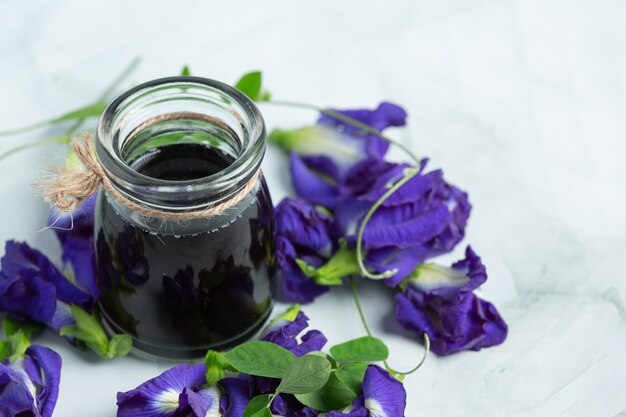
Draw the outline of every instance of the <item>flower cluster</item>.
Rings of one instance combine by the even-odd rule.
[[[306,302],[328,290],[327,285],[340,285],[343,277],[361,274],[355,250],[361,224],[374,204],[381,203],[363,230],[362,239],[363,263],[368,270],[378,274],[388,273],[385,284],[398,290],[396,316],[402,326],[419,334],[427,333],[433,343],[433,351],[442,355],[499,344],[506,338],[507,328],[494,306],[473,293],[487,278],[484,266],[471,249],[467,249],[467,258],[448,268],[439,267],[439,279],[432,279],[434,267],[425,262],[436,256],[449,252],[463,239],[471,208],[467,193],[446,181],[442,169],[427,170],[428,159],[421,160],[418,167],[384,160],[389,143],[367,128],[372,128],[379,132],[391,126],[404,126],[407,113],[400,107],[391,103],[382,103],[374,110],[329,111],[322,115],[315,126],[290,131],[276,130],[270,136],[270,140],[289,152],[291,179],[298,198],[286,198],[276,207],[277,227],[277,258],[283,272],[278,293],[293,301]],[[383,198],[393,186],[407,177],[407,169],[415,173],[391,194]],[[452,276],[453,284],[443,278]],[[463,281],[464,286],[454,286]]]
[[[315,394],[322,399],[328,386],[335,390],[347,390],[352,396],[346,398],[339,409],[329,409],[323,401],[318,409],[304,403],[310,403],[310,398],[281,392],[279,387],[284,385],[280,378],[259,376],[242,372],[235,372],[230,376],[211,381],[207,380],[207,365],[178,365],[132,390],[118,393],[118,417],[149,415],[153,417],[241,417],[248,414],[260,400],[269,399],[270,404],[264,403],[259,407],[266,407],[268,414],[257,414],[291,417],[312,417],[325,415],[329,417],[349,416],[354,417],[403,417],[406,403],[406,393],[402,384],[385,370],[374,364],[351,362],[350,366],[335,368],[334,373],[357,367],[357,371],[350,387],[333,375],[327,377],[328,381]],[[303,334],[308,325],[308,317],[296,306],[270,324],[261,337],[261,341],[270,343],[283,349],[298,359],[312,352],[319,352],[327,342],[324,336],[319,330],[310,330]],[[236,371],[226,363],[225,368]],[[330,396],[336,400],[336,393]],[[314,354],[320,360],[325,360]]]
[[[6,241],[5,252],[0,261],[0,313],[5,313],[18,320],[26,320],[45,325],[61,335],[66,336],[67,340],[81,348],[88,347],[103,357],[108,358],[127,354],[130,349],[130,337],[123,335],[115,336],[115,343],[110,343],[94,311],[99,295],[96,277],[95,254],[93,238],[93,221],[96,196],[92,196],[84,201],[73,213],[65,214],[54,211],[50,217],[49,224],[55,231],[62,248],[62,271],[58,268],[42,253],[23,242]]]

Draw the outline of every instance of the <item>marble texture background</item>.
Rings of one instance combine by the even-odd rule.
[[[92,101],[136,55],[143,59],[128,84],[177,73],[187,63],[195,74],[232,82],[248,70],[261,69],[275,97],[343,107],[372,106],[384,99],[401,103],[410,111],[409,128],[392,133],[431,159],[432,167],[444,167],[448,179],[469,191],[474,208],[466,240],[484,257],[490,276],[483,293],[494,302],[510,325],[510,336],[504,346],[442,358],[431,356],[424,368],[405,380],[409,396],[406,416],[626,416],[626,276],[626,171],[623,165],[626,155],[626,3],[618,0],[535,0],[277,1],[264,2],[52,0],[0,3],[0,131],[52,116]],[[114,417],[116,391],[130,389],[169,366],[131,357],[107,363],[71,350],[60,339],[47,334],[43,341],[58,350],[64,358],[61,393],[55,416]],[[48,212],[31,187],[43,168],[63,159],[63,149],[53,146],[23,153],[0,163],[0,240],[22,239],[53,254],[59,253],[50,231],[40,232]],[[409,369],[423,349],[392,322],[390,293],[369,284],[363,288],[365,305],[376,332],[390,342],[393,366]],[[305,308],[314,327],[324,330],[332,343],[363,334],[348,292],[339,288]],[[286,159],[272,148],[263,163],[275,202],[291,192],[284,178]],[[303,111],[262,107],[269,127],[294,127],[312,121],[316,115]],[[29,139],[47,137],[60,131],[50,130],[0,139],[0,152]],[[441,261],[456,259],[463,248]]]

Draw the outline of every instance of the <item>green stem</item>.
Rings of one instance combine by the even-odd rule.
[[[335,111],[310,104],[297,102],[277,100],[270,100],[263,103],[289,107],[302,108],[317,111],[328,116],[340,121],[358,128],[365,132],[376,136],[394,145],[401,149],[414,161],[416,165],[419,165],[420,161],[405,145],[385,135],[378,130],[373,128],[369,125],[351,117]]]
[[[14,135],[27,132],[36,129],[43,127],[49,124],[53,119],[49,119],[51,120],[46,120],[35,123],[30,125],[24,126],[18,128],[2,131],[0,131],[0,136],[7,136]]]
[[[353,297],[362,323],[365,329],[368,336],[373,337],[372,333],[367,322],[359,297],[357,288],[356,283],[353,277],[349,277],[350,282],[351,284]]]
[[[356,127],[367,133],[372,134],[385,140],[403,150],[414,162],[416,166],[420,166],[420,161],[405,145],[386,136],[381,132],[362,122],[351,117],[332,110],[322,108],[311,104],[298,102],[270,100],[262,103],[271,104],[290,107],[301,108],[318,111],[329,116],[345,123]],[[362,275],[371,279],[385,279],[397,273],[397,270],[388,270],[381,274],[374,274],[368,271],[364,264],[364,260],[362,251],[364,230],[366,225],[379,207],[397,190],[419,172],[416,168],[406,173],[405,176],[386,192],[370,209],[365,216],[358,232],[356,245],[357,247],[357,261]]]
[[[358,230],[357,236],[356,247],[357,261],[362,274],[364,276],[371,279],[383,279],[391,277],[397,273],[397,269],[388,270],[379,274],[375,274],[368,271],[364,263],[363,250],[363,239],[365,228],[368,223],[379,207],[395,192],[405,184],[419,172],[417,168],[414,168],[406,171],[402,179],[397,182],[380,198],[375,202],[366,214]]]
[[[108,99],[111,94],[115,92],[115,91],[119,86],[136,68],[141,61],[140,57],[135,57],[125,68],[104,91],[99,98],[98,101],[104,101]],[[65,131],[64,135],[70,136],[74,134],[80,127],[84,122],[87,118],[80,118]]]
[[[136,67],[140,61],[139,57],[135,57],[131,62],[124,70],[104,92],[98,101],[105,101],[108,97],[119,85]],[[0,136],[8,136],[26,132],[32,130],[43,127],[51,123],[57,122],[59,118],[54,118],[42,121],[26,126],[4,131],[0,131]],[[80,126],[84,122],[85,118],[80,118],[65,132],[75,132]]]
[[[65,130],[62,136],[56,138],[39,140],[18,146],[0,154],[0,162],[5,159],[21,151],[43,145],[59,143],[69,143],[71,137],[83,124],[86,118],[80,118],[73,123],[69,128]],[[137,66],[141,60],[137,56],[107,88],[100,97],[98,101],[104,101],[109,97]],[[24,132],[47,125],[50,121],[43,121],[33,125],[9,131],[0,132],[0,136],[14,134]]]
[[[425,347],[425,351],[419,363],[412,369],[406,372],[398,371],[392,368],[387,361],[383,361],[385,367],[390,373],[398,375],[408,375],[417,371],[426,361],[430,348],[430,340],[427,334],[423,333]],[[351,285],[353,297],[363,326],[368,336],[373,337],[373,335],[366,319],[364,311],[361,304],[355,280],[351,277],[349,278]]]
[[[1,154],[0,155],[0,162],[9,157],[21,151],[40,146],[49,144],[64,143],[69,143],[70,139],[69,135],[63,135],[63,136],[50,139],[44,139],[32,142],[27,143],[13,148]]]

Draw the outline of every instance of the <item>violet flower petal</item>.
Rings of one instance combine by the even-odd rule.
[[[290,170],[291,178],[296,194],[314,204],[318,204],[330,208],[335,206],[338,195],[338,191],[335,186],[326,181],[309,167],[305,163],[293,150],[290,154]]]
[[[180,394],[187,388],[198,387],[206,382],[205,375],[206,365],[178,365],[149,380],[131,391],[117,393],[118,417],[171,417],[178,411]]]
[[[181,410],[189,406],[193,412],[195,417],[222,417],[222,413],[220,409],[220,400],[222,395],[220,389],[214,385],[195,391],[190,388],[185,388],[180,396],[179,401]]]
[[[89,295],[81,291],[77,288],[40,252],[31,248],[25,243],[19,243],[11,240],[6,242],[5,253],[1,260],[2,270],[4,274],[10,278],[18,276],[26,271],[35,271],[39,278],[54,285],[58,299],[67,303],[71,303],[83,306],[89,306],[91,302]]]
[[[369,412],[371,417],[399,417],[403,416],[406,405],[406,392],[402,383],[393,377],[385,370],[375,365],[369,365],[364,376],[363,384],[364,406]]]
[[[219,381],[219,383],[225,390],[227,399],[228,399],[227,406],[223,408],[224,417],[242,417],[245,410],[250,400],[251,396],[249,385],[246,381],[236,378],[225,378]]]
[[[447,355],[466,350],[477,350],[502,343],[506,338],[508,331],[507,325],[493,305],[475,295],[473,291],[486,281],[487,277],[485,268],[478,256],[468,246],[465,259],[456,263],[451,268],[435,267],[426,264],[418,269],[415,277],[408,278],[405,291],[396,295],[396,317],[401,326],[418,334],[427,333],[431,341],[431,350],[439,355]]]

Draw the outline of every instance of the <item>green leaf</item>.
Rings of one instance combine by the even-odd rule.
[[[225,353],[212,350],[209,350],[206,355],[204,361],[207,370],[206,373],[206,385],[213,385],[221,379],[225,377],[225,371],[236,371],[228,362],[225,356]]]
[[[269,407],[267,407],[260,410],[251,417],[273,417],[273,415]]]
[[[282,392],[290,394],[301,394],[315,391],[323,387],[328,381],[331,371],[331,364],[326,358],[315,355],[306,355],[296,359],[287,369],[276,392]]]
[[[351,404],[358,395],[345,384],[332,372],[327,382],[323,387],[316,391],[309,393],[295,395],[298,400],[303,404],[316,410],[325,412],[333,410],[340,410]]]
[[[253,417],[262,416],[265,414],[258,414],[265,409],[269,410],[269,405],[271,401],[271,395],[267,394],[268,395],[262,395],[256,396],[250,400],[243,414],[243,417]],[[271,416],[271,412],[269,415]]]
[[[351,362],[376,362],[386,360],[389,354],[388,348],[380,339],[368,336],[358,338],[332,347],[330,350],[331,355],[340,363]]]
[[[248,73],[241,77],[239,81],[235,85],[236,88],[248,96],[251,100],[256,101],[260,96],[261,92],[262,78],[262,74],[258,71]]]
[[[358,395],[362,390],[362,382],[369,363],[361,362],[355,362],[353,363],[348,363],[341,366],[334,372],[337,378]]]
[[[289,351],[273,343],[261,341],[251,341],[238,346],[225,353],[226,360],[238,371],[251,375],[268,377],[273,378],[282,378],[289,365],[296,360],[295,355]]]
[[[182,76],[190,76],[191,74],[191,72],[189,66],[185,65],[182,70],[181,73]]]
[[[43,330],[44,326],[39,323],[27,320],[17,320],[9,316],[5,316],[3,320],[3,327],[5,335],[7,338],[21,330],[30,340],[37,334]]]
[[[122,356],[128,354],[132,346],[132,338],[127,335],[116,335],[109,341],[100,321],[96,314],[91,315],[81,308],[75,305],[71,305],[71,312],[76,324],[63,326],[58,333],[62,336],[67,336],[76,338],[79,345],[83,344],[105,359],[111,359],[117,356]]]

